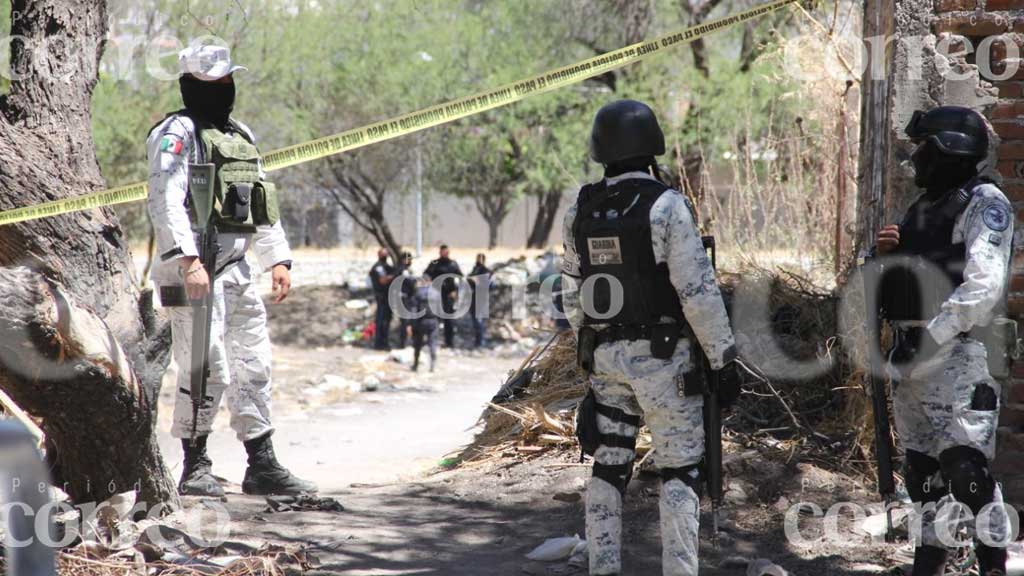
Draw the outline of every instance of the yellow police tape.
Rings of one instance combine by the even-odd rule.
[[[400,116],[311,141],[271,151],[262,157],[265,170],[272,171],[341,153],[440,125],[513,103],[534,95],[561,88],[647,58],[676,45],[685,44],[728,27],[759,17],[793,3],[798,0],[776,0],[751,9],[655,39],[635,44],[484,92],[444,103]],[[142,200],[147,197],[146,183],[137,183],[84,195],[0,212],[0,225],[16,223],[87,209]]]

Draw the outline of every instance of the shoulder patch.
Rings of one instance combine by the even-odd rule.
[[[1004,231],[1009,227],[1010,221],[1010,215],[1008,209],[1000,203],[992,203],[984,208],[982,215],[984,223],[991,229],[998,232]]]
[[[181,154],[184,147],[182,139],[174,135],[166,134],[162,137],[159,149],[162,151],[177,155]]]

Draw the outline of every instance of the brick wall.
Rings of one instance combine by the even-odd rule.
[[[1011,313],[1019,320],[1024,320],[1024,238],[1024,180],[1024,61],[1011,62],[1007,54],[1007,44],[1001,41],[992,43],[990,50],[992,73],[1003,76],[1007,66],[1014,63],[1020,68],[1010,79],[992,82],[997,101],[980,108],[990,120],[999,139],[994,160],[997,173],[1002,178],[1002,187],[1018,212],[1010,298]],[[1020,56],[1024,56],[1024,0],[934,0],[935,16],[932,32],[942,38],[945,33],[967,37],[977,48],[985,37],[998,36],[1016,45]],[[1004,392],[1004,405],[1001,415],[998,442],[998,454],[995,467],[1009,499],[1019,508],[1024,504],[1024,362],[1015,368],[1013,378]],[[977,55],[968,56],[968,62],[977,62]],[[978,88],[987,89],[982,83]]]

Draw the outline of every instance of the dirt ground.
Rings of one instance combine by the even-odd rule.
[[[260,498],[232,495],[228,499],[235,532],[254,542],[269,541],[309,548],[322,563],[312,574],[378,575],[423,574],[460,576],[533,574],[538,575],[586,574],[585,569],[573,567],[564,561],[548,563],[530,562],[524,555],[548,538],[583,534],[583,487],[590,470],[560,456],[516,464],[493,465],[478,469],[436,473],[417,480],[373,485],[357,485],[330,493],[348,508],[342,513],[310,512],[264,513],[265,505]],[[712,544],[708,505],[702,510],[701,574],[706,576],[745,575],[749,560],[769,558],[795,576],[856,576],[887,573],[887,568],[901,563],[897,546],[872,543],[841,520],[842,539],[830,545],[789,546],[782,532],[783,515],[790,498],[816,503],[826,509],[839,499],[868,500],[868,495],[855,483],[807,466],[770,466],[757,465],[758,477],[740,479],[728,499],[717,550]],[[642,475],[630,485],[624,518],[624,574],[660,575],[660,547],[657,499],[659,480]],[[804,538],[814,539],[822,525],[807,518],[800,523]],[[736,494],[743,485],[746,496]],[[741,465],[736,477],[744,478]]]

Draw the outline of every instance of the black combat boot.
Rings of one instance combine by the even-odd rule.
[[[979,569],[980,576],[1006,576],[1007,551],[1006,548],[990,547],[976,540],[975,551]]]
[[[219,482],[211,475],[212,463],[206,452],[207,435],[197,437],[193,447],[191,439],[182,438],[182,446],[184,454],[184,466],[178,488],[180,495],[223,497],[225,493]]]
[[[915,549],[913,569],[911,576],[943,576],[948,555],[947,549],[931,546],[920,546]]]
[[[243,493],[253,495],[297,495],[305,493],[315,493],[318,489],[314,483],[297,478],[293,475],[276,460],[271,439],[272,433],[268,433],[260,437],[243,442],[248,455],[248,465],[242,485]]]

